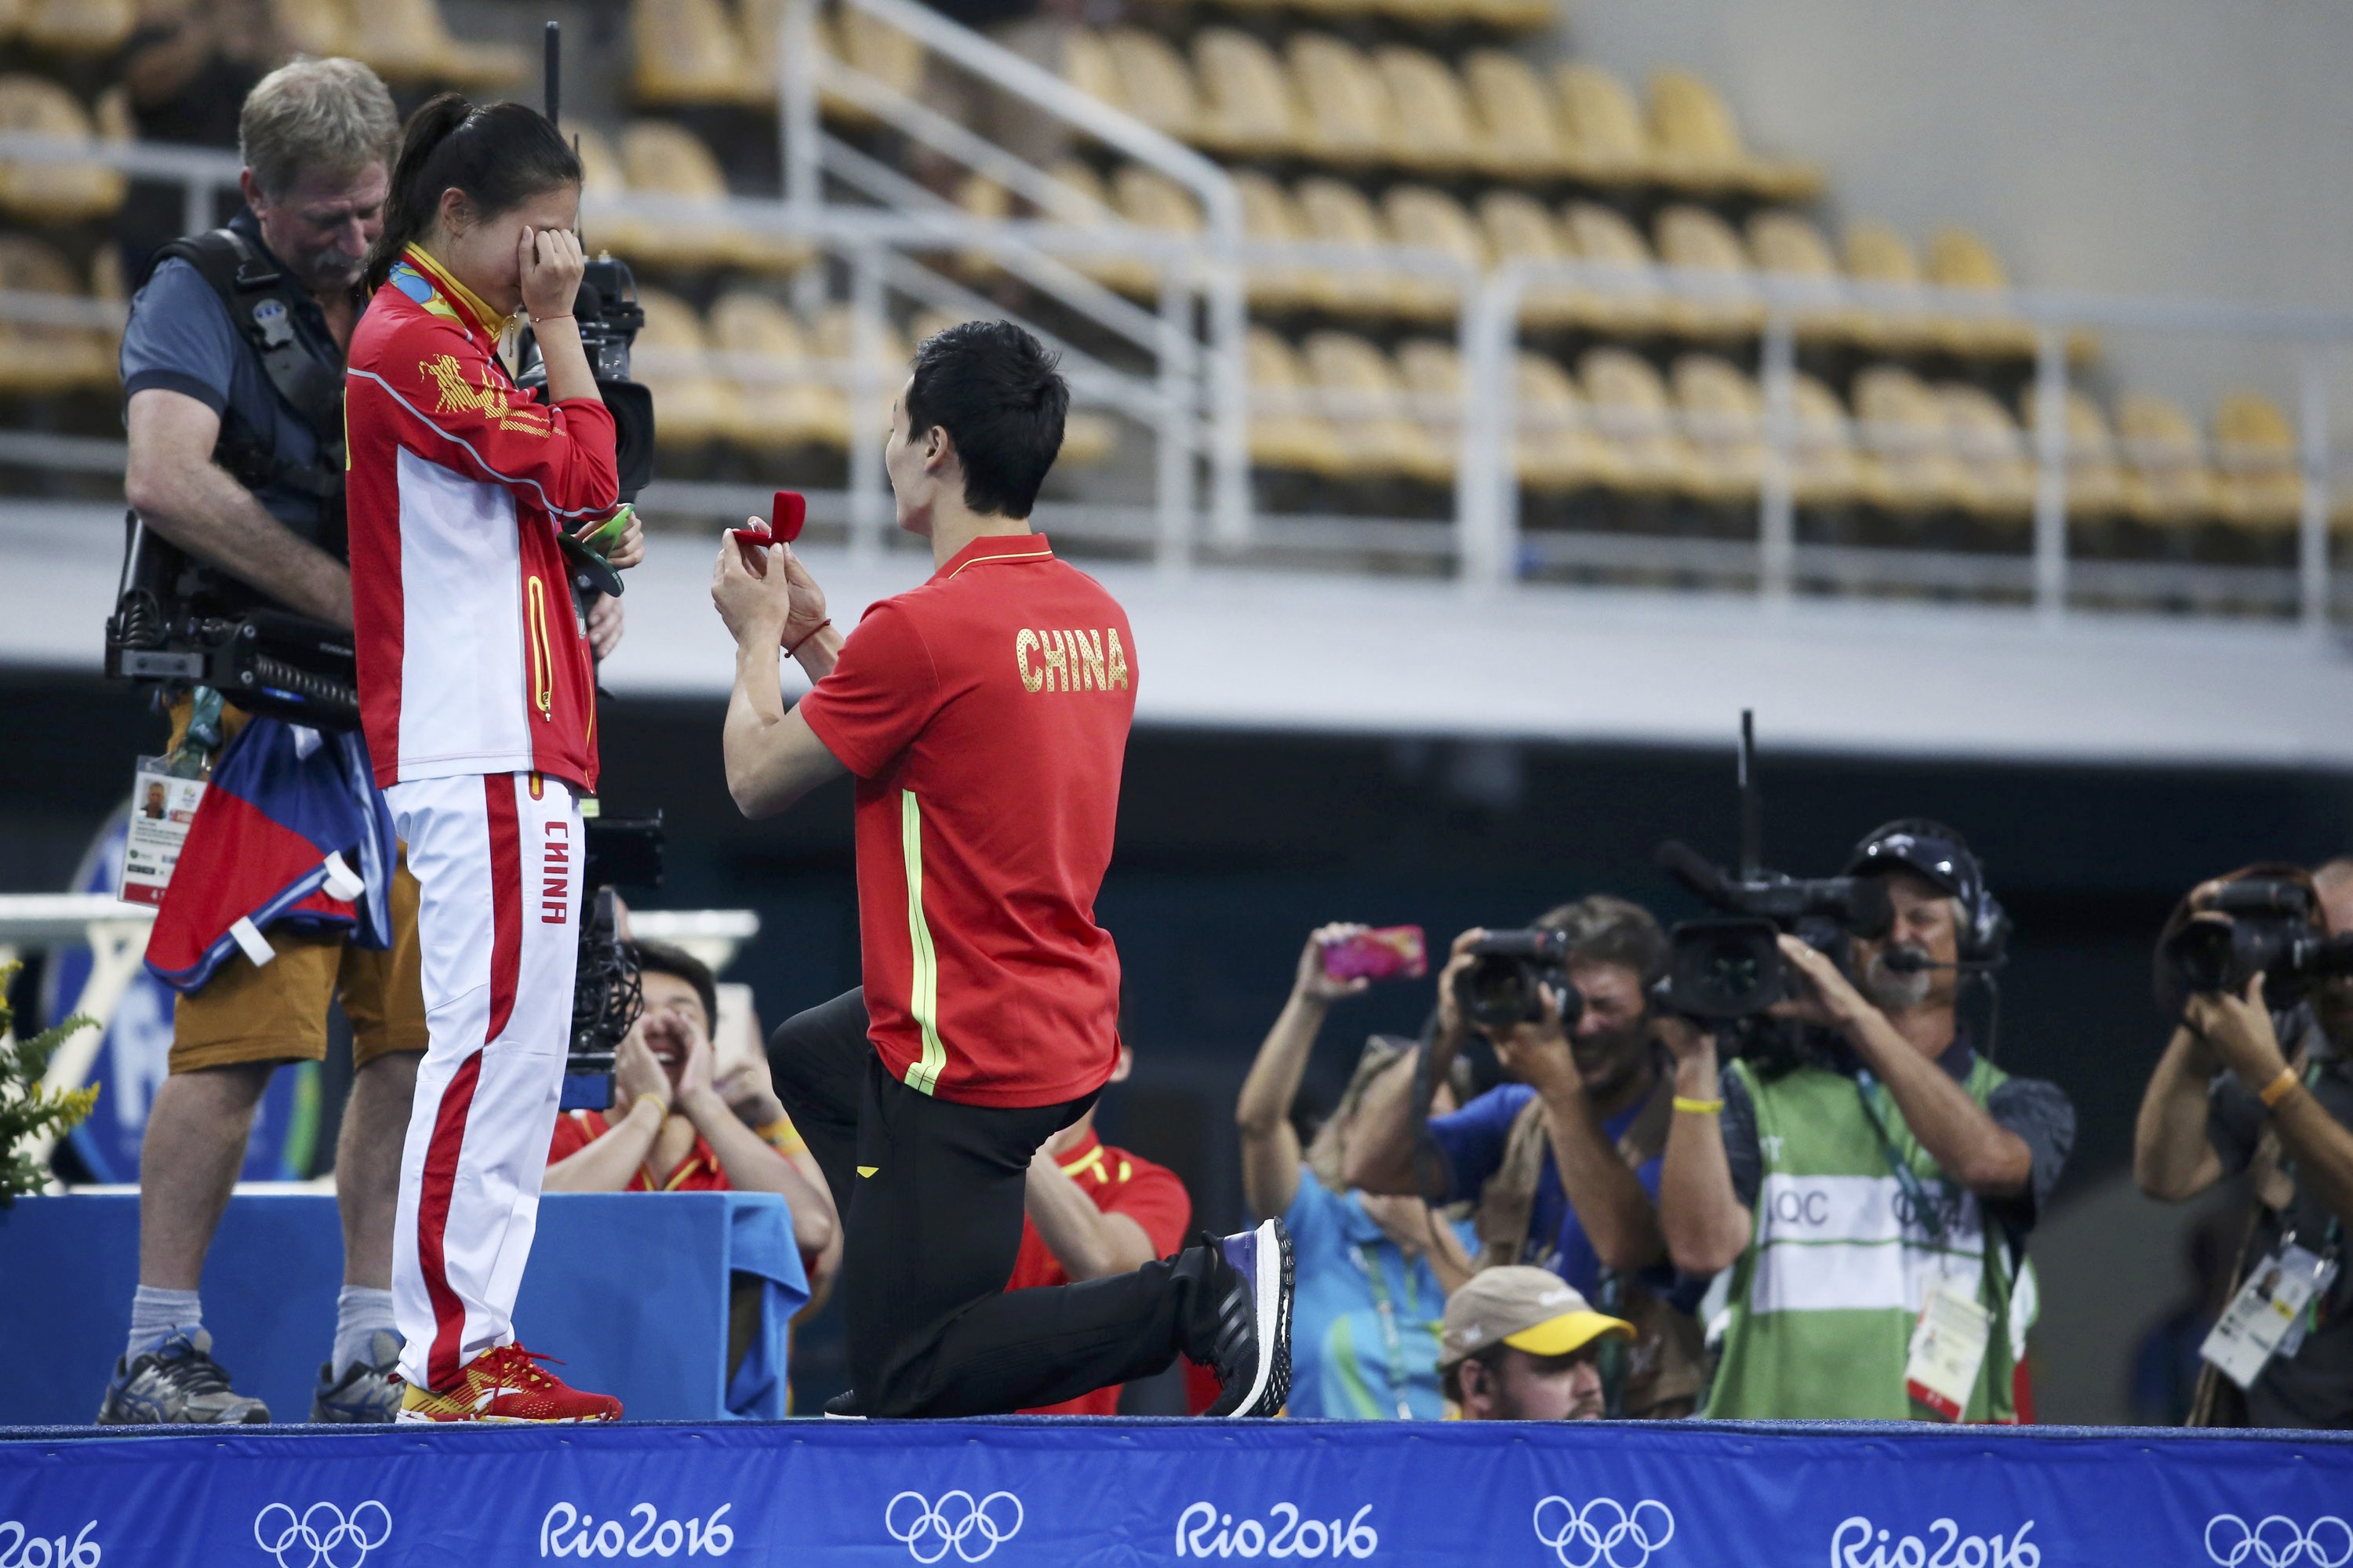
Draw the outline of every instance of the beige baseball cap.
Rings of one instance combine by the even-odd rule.
[[[1479,1272],[1449,1299],[1444,1314],[1439,1367],[1448,1368],[1499,1341],[1538,1357],[1567,1355],[1604,1334],[1634,1335],[1632,1324],[1593,1310],[1584,1297],[1549,1271],[1528,1266],[1500,1266]]]

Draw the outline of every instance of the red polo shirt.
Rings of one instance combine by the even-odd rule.
[[[698,1134],[685,1159],[657,1187],[649,1170],[641,1164],[624,1191],[633,1192],[733,1191],[731,1181],[710,1144]],[[554,1164],[591,1145],[610,1131],[610,1123],[602,1112],[588,1108],[558,1115],[552,1136],[549,1163]]]
[[[1176,1173],[1124,1150],[1103,1144],[1091,1128],[1082,1144],[1060,1158],[1060,1168],[1087,1192],[1103,1213],[1125,1214],[1143,1228],[1156,1255],[1164,1257],[1181,1249],[1191,1217],[1189,1195]],[[1033,1224],[1025,1218],[1021,1245],[1008,1290],[1064,1285],[1070,1278]],[[1115,1415],[1122,1385],[1111,1385],[1067,1402],[1020,1413]]]
[[[1111,856],[1124,749],[1135,704],[1135,641],[1124,610],[1092,578],[1057,559],[1043,535],[985,536],[960,552],[922,586],[870,606],[831,671],[799,704],[820,743],[857,778],[855,827],[864,984],[873,1044],[894,1077],[948,1101],[988,1107],[1036,1107],[1072,1101],[1102,1086],[1114,1065],[1120,969],[1113,940],[1094,920],[1094,901]]]

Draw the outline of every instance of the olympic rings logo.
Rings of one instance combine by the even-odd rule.
[[[281,1568],[358,1568],[369,1552],[387,1542],[393,1526],[389,1511],[381,1502],[367,1500],[353,1508],[348,1517],[334,1504],[323,1501],[313,1504],[298,1516],[289,1505],[274,1502],[261,1510],[255,1520],[254,1534],[258,1546],[276,1558]],[[381,1523],[372,1532],[363,1522],[372,1514]],[[300,1547],[310,1554],[290,1560],[289,1551]],[[282,1525],[273,1520],[282,1515]]]
[[[968,1491],[955,1489],[944,1494],[935,1507],[913,1489],[896,1494],[886,1506],[884,1525],[892,1539],[905,1544],[915,1562],[933,1564],[944,1559],[951,1548],[965,1563],[978,1563],[989,1557],[999,1544],[1018,1534],[1025,1519],[1021,1501],[1008,1491],[996,1491],[977,1499]],[[981,1540],[976,1551],[966,1545],[975,1536]],[[912,1502],[913,1510],[905,1511],[901,1505]],[[1003,1518],[1009,1507],[1009,1523]]]
[[[1533,1523],[1539,1542],[1553,1550],[1562,1568],[1644,1568],[1652,1554],[1664,1548],[1672,1538],[1675,1524],[1670,1509],[1656,1500],[1645,1499],[1628,1509],[1609,1498],[1592,1499],[1581,1510],[1562,1497],[1547,1496],[1535,1505]],[[1558,1528],[1547,1527],[1547,1510],[1558,1510]]]
[[[2322,1516],[2304,1530],[2284,1515],[2269,1515],[2252,1527],[2236,1514],[2222,1514],[2210,1520],[2203,1537],[2211,1560],[2222,1568],[2242,1568],[2251,1562],[2254,1568],[2341,1568],[2353,1561],[2353,1526],[2337,1516]]]

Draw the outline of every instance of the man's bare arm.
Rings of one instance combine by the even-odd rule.
[[[1026,1212],[1050,1251],[1073,1283],[1105,1277],[1141,1267],[1157,1255],[1144,1227],[1129,1216],[1102,1211],[1078,1182],[1061,1171],[1052,1156],[1041,1150],[1032,1161],[1027,1181]]]
[[[204,402],[182,393],[152,387],[133,394],[128,407],[129,456],[124,482],[127,502],[158,535],[268,595],[290,609],[347,628],[353,622],[348,568],[323,550],[301,539],[211,459],[221,420]]]

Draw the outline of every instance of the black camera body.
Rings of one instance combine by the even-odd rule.
[[[2276,1006],[2291,1005],[2312,982],[2353,973],[2353,936],[2326,936],[2314,925],[2315,895],[2309,885],[2287,878],[2249,877],[2222,884],[2208,905],[2160,941],[2158,961],[2180,994],[2241,992],[2258,972],[2265,976],[2267,1000]]]
[[[1458,1005],[1467,1021],[1482,1029],[1502,1030],[1539,1020],[1543,1013],[1539,987],[1550,987],[1558,998],[1562,1027],[1572,1027],[1581,1014],[1584,1001],[1567,975],[1567,938],[1560,932],[1540,928],[1488,932],[1467,949],[1478,961],[1455,976],[1454,987]]]
[[[586,852],[572,1027],[559,1107],[561,1110],[609,1108],[617,1049],[642,1012],[641,975],[632,950],[618,938],[616,883],[658,887],[662,878],[663,824],[659,811],[638,818],[591,817],[585,821]]]

